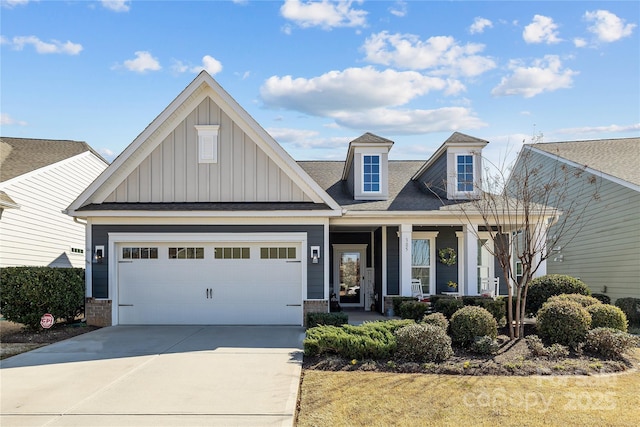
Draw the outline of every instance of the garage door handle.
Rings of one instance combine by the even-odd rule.
[[[130,307],[135,305],[132,304],[120,304],[117,306],[122,307]]]
[[[207,288],[206,291],[206,298],[208,299],[212,299],[213,297],[213,289],[211,288]]]
[[[286,263],[301,263],[301,260],[297,260],[295,261],[286,261]]]
[[[299,307],[302,305],[300,304],[286,304],[287,307]]]

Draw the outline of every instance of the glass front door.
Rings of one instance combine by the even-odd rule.
[[[364,307],[364,296],[365,290],[364,283],[365,267],[365,253],[366,247],[334,245],[334,284],[333,288],[336,295],[341,306]]]

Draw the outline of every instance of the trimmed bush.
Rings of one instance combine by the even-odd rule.
[[[377,359],[389,357],[395,349],[396,343],[394,331],[402,327],[416,322],[410,320],[394,320],[390,321],[366,322],[359,326],[345,325],[340,327],[327,325],[323,325],[308,329],[303,343],[305,356],[313,356],[327,354],[335,354],[350,359]]]
[[[464,307],[462,300],[453,298],[439,298],[434,304],[433,308],[437,312],[439,312],[449,319],[452,317],[455,312]]]
[[[307,327],[309,328],[321,325],[328,325],[339,326],[348,323],[348,315],[343,312],[333,312],[329,313],[325,312],[321,312],[319,313],[307,313]]]
[[[538,312],[536,328],[539,335],[543,340],[551,344],[556,343],[572,346],[576,346],[579,343],[584,342],[587,333],[590,328],[591,318],[587,310],[575,302],[566,300],[547,301]]]
[[[580,280],[566,275],[550,274],[532,280],[528,288],[526,305],[527,313],[531,314],[535,314],[550,297],[562,294],[574,294],[591,295],[590,289]]]
[[[440,327],[447,332],[449,326],[449,322],[445,316],[441,313],[433,313],[427,315],[422,319],[422,323],[429,324]]]
[[[611,304],[611,298],[608,296],[604,294],[598,293],[592,293],[592,295],[591,296],[597,299],[604,304]]]
[[[412,319],[418,321],[422,319],[429,308],[431,304],[414,300],[412,301],[405,301],[400,304],[399,311],[396,315],[398,315],[403,319]]]
[[[628,322],[625,313],[618,307],[607,304],[596,304],[587,307],[587,310],[591,316],[591,328],[593,329],[601,327],[616,329],[627,333]]]
[[[624,352],[636,346],[640,345],[640,339],[630,334],[615,329],[607,328],[595,328],[586,334],[585,350],[592,353],[608,358],[615,359],[622,359]]]
[[[620,298],[616,300],[615,305],[621,309],[625,314],[630,325],[640,326],[640,298],[628,298]]]
[[[544,357],[549,359],[554,360],[567,357],[569,355],[569,351],[567,347],[563,345],[557,343],[553,344],[549,347],[545,346],[540,338],[536,335],[530,335],[525,338],[528,347],[534,357]]]
[[[413,324],[402,328],[396,331],[395,335],[397,344],[396,351],[396,356],[401,359],[416,362],[440,362],[448,359],[454,354],[451,345],[451,338],[447,335],[445,330],[438,326],[427,324]]]
[[[481,337],[476,337],[473,343],[470,347],[470,351],[475,353],[484,355],[488,355],[496,353],[499,349],[499,345],[495,339],[489,336],[483,336]]]
[[[468,346],[475,342],[476,337],[488,336],[494,339],[497,335],[497,325],[495,319],[486,309],[475,306],[468,306],[460,309],[454,313],[450,320],[450,330],[453,342],[463,346]]]
[[[563,294],[557,295],[549,298],[546,302],[552,301],[556,301],[560,300],[565,301],[572,301],[577,303],[583,307],[586,308],[593,305],[598,305],[602,304],[598,299],[591,296],[584,295],[580,294]]]
[[[63,318],[68,322],[73,322],[77,316],[83,313],[85,292],[84,270],[79,268],[23,267],[8,267],[1,270],[0,293],[2,297],[0,301],[0,311],[7,320],[23,324],[28,328],[35,329],[40,327],[39,321],[44,313],[51,313],[56,319]]]
[[[395,316],[399,316],[400,311],[400,307],[402,303],[410,301],[417,301],[416,298],[412,297],[392,297],[392,303]]]

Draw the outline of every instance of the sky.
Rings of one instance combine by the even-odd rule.
[[[80,140],[88,143],[109,161],[122,152],[203,69],[209,72],[231,96],[297,160],[345,160],[348,142],[368,131],[395,141],[389,159],[426,160],[455,130],[490,142],[483,152],[488,162],[502,168],[513,159],[523,143],[634,137],[640,136],[640,1],[317,1],[296,0],[274,1],[94,1],[0,0],[0,135],[7,137]]]

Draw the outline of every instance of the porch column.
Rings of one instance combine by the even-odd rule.
[[[545,253],[550,248],[546,248],[547,242],[547,236],[549,227],[546,223],[542,223],[534,229],[533,241],[534,247],[538,248],[538,247],[542,248]],[[540,264],[535,274],[534,273],[534,278],[543,276],[547,274],[547,259],[540,261],[541,255],[542,255],[541,251],[537,251],[535,255],[535,263],[541,262]]]
[[[412,296],[411,287],[412,247],[412,224],[401,224],[399,232],[399,246],[400,268],[399,276],[400,280],[400,296]]]
[[[465,274],[465,264],[464,241],[464,232],[458,231],[455,233],[457,238],[458,256],[457,270],[458,276],[457,282],[459,286],[458,287],[458,292],[462,295],[464,295]]]
[[[465,224],[463,227],[463,251],[462,249],[464,264],[464,283],[459,285],[463,296],[464,295],[477,295],[478,293],[477,287],[478,273],[477,262],[478,252],[477,225],[473,225]]]

